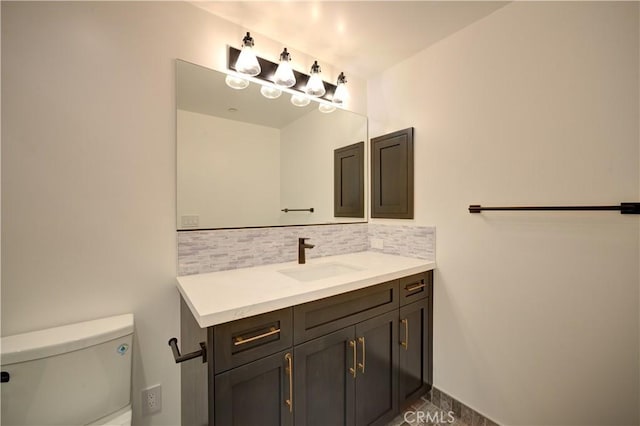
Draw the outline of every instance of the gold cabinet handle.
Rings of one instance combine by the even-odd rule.
[[[426,285],[423,283],[418,283],[418,284],[411,286],[407,285],[404,289],[408,292],[412,292],[419,289],[424,288]]]
[[[286,371],[288,375],[289,381],[289,399],[286,399],[285,402],[289,408],[289,412],[292,413],[293,407],[293,387],[292,374],[293,372],[292,357],[290,353],[285,353],[285,360],[287,360],[287,366]]]
[[[355,379],[356,376],[357,354],[356,344],[355,340],[351,340],[349,341],[349,345],[353,350],[353,367],[349,367],[349,371]]]
[[[409,340],[409,323],[407,318],[401,320],[401,323],[404,324],[405,328],[405,340],[400,344],[406,349],[404,350],[408,350]]]
[[[365,373],[365,365],[366,359],[365,361],[366,356],[365,339],[364,337],[359,337],[358,340],[360,344],[361,342],[362,352],[362,362],[357,364],[363,374]]]
[[[276,334],[280,333],[280,328],[270,327],[269,331],[259,335],[244,339],[241,335],[235,338],[234,346],[238,346],[241,345],[257,340]]]

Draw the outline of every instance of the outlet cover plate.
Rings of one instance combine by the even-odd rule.
[[[142,396],[141,401],[142,409],[142,413],[144,416],[154,414],[160,412],[162,408],[162,390],[161,385],[156,385],[149,388],[142,390]]]

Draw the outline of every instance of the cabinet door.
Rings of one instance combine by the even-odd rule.
[[[371,218],[379,218],[413,219],[414,210],[414,174],[413,127],[409,128],[371,139]]]
[[[409,403],[430,388],[432,380],[431,374],[432,366],[431,358],[432,354],[431,343],[431,298],[427,298],[400,308],[399,339],[399,390],[400,408]]]
[[[290,398],[289,360],[287,354],[291,357],[292,351],[284,351],[233,369],[215,376],[214,408],[216,425],[253,426],[257,425],[268,426],[293,425],[293,414],[286,401]]]
[[[356,333],[358,364],[356,379],[356,425],[385,425],[394,418],[398,411],[398,378],[397,373],[398,351],[398,311],[393,311],[363,322],[356,325]]]
[[[349,327],[294,347],[294,400],[295,424],[301,426],[337,426],[354,424],[354,404],[355,378],[356,350],[354,331],[354,327]]]

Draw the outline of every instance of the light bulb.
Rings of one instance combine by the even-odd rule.
[[[319,97],[323,96],[326,92],[323,81],[320,76],[321,71],[317,61],[313,61],[315,62],[311,68],[310,76],[304,91],[311,96]]]
[[[281,90],[277,88],[272,86],[267,86],[265,85],[261,87],[260,91],[262,95],[266,98],[271,99],[275,99],[281,96],[282,92]]]
[[[296,106],[300,107],[304,107],[310,104],[310,100],[307,96],[295,94],[291,96],[291,103]]]
[[[252,50],[255,42],[248,31],[243,39],[243,45],[235,66],[237,72],[251,76],[255,76],[259,74],[261,70],[261,68],[256,56]]]
[[[280,61],[278,66],[274,75],[274,83],[279,86],[286,87],[291,87],[295,85],[296,79],[292,68],[290,64],[290,55],[287,51],[286,46],[280,56]]]
[[[249,81],[240,77],[233,75],[227,75],[225,78],[225,83],[230,87],[234,89],[240,90],[245,88],[249,86]]]
[[[336,108],[334,105],[328,104],[320,103],[318,108],[320,112],[325,113],[330,113],[336,110]]]
[[[346,81],[347,83],[346,77],[342,71],[337,80],[337,86],[332,99],[333,103],[338,105],[342,105],[346,100],[348,96],[348,92],[346,88]]]

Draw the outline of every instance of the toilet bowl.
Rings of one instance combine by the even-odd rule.
[[[107,425],[122,426],[131,424],[131,365],[134,322],[132,313],[5,337],[1,338],[1,368],[3,375],[3,382],[1,386],[1,416],[3,425]]]

